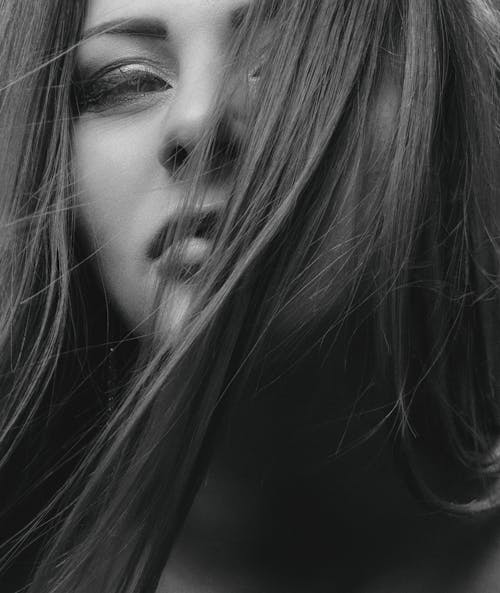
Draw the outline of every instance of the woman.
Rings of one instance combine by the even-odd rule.
[[[1,5],[2,251],[2,406],[1,425],[4,583],[11,588],[19,575],[32,592],[227,591],[484,591],[498,588],[497,464],[498,406],[498,129],[499,7],[495,0],[314,1],[188,0],[55,0],[51,3],[5,0]]]

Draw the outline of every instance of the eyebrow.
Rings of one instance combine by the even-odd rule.
[[[88,29],[83,33],[81,39],[86,40],[103,35],[126,35],[136,37],[146,37],[163,40],[167,40],[169,35],[167,26],[162,20],[151,17],[138,17],[136,18],[125,18],[106,21]],[[231,11],[230,21],[232,29],[239,29],[250,10],[250,6],[246,5],[235,9]],[[266,12],[266,18],[272,19],[276,10],[271,9]]]
[[[154,18],[128,18],[124,19],[117,19],[104,22],[88,29],[82,34],[82,40],[86,40],[92,38],[102,35],[125,35],[137,37],[147,37],[165,40],[168,36],[168,30],[165,24],[161,20]]]

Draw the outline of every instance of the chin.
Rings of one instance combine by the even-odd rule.
[[[121,296],[113,299],[116,307],[123,320],[124,325],[130,333],[136,337],[144,339],[153,338],[170,342],[177,341],[181,336],[190,312],[194,289],[185,283],[179,282],[165,288],[165,298],[158,304],[154,297],[155,291],[151,290],[134,297],[126,299]]]
[[[177,282],[172,287],[168,287],[168,295],[158,308],[157,314],[154,315],[158,319],[156,326],[159,337],[163,337],[170,342],[180,339],[189,316],[193,301],[194,295],[194,288],[185,283]]]

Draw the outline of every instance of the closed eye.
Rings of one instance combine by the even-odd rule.
[[[113,67],[109,67],[102,72],[87,80],[78,81],[76,85],[77,105],[80,113],[91,111],[97,112],[144,99],[149,95],[164,92],[173,88],[173,81],[162,72],[159,68],[155,68],[148,64],[123,64]]]

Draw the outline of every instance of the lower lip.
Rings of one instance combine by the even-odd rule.
[[[175,276],[181,279],[189,279],[201,266],[208,258],[211,248],[211,243],[203,238],[188,238],[182,245],[174,245],[168,248],[154,263],[156,269],[162,276]]]

